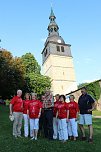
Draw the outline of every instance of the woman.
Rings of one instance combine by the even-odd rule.
[[[71,140],[73,135],[73,140],[75,141],[78,136],[77,125],[78,112],[79,112],[78,104],[74,101],[74,97],[75,99],[74,95],[70,95],[69,100],[71,101],[68,103],[69,111],[69,118],[68,129],[70,138]]]
[[[29,101],[28,110],[28,112],[30,120],[30,131],[32,132],[32,136],[31,140],[37,140],[37,136],[39,127],[39,119],[41,114],[42,104],[37,98],[37,96],[34,92],[32,95],[32,99],[30,103]]]
[[[62,142],[66,142],[68,139],[68,134],[67,125],[69,114],[68,105],[65,101],[65,99],[66,99],[64,95],[60,95],[59,99],[60,101],[59,105],[57,107],[57,114],[59,129],[59,140],[64,141]]]
[[[24,124],[24,136],[27,137],[28,137],[29,133],[29,118],[27,114],[28,105],[30,101],[30,95],[31,94],[27,93],[25,95],[25,100],[23,100],[23,110]]]

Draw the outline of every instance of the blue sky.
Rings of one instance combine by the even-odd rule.
[[[54,12],[56,17],[56,21],[59,27],[59,32],[65,41],[67,43],[71,44],[71,49],[74,60],[74,64],[76,76],[77,83],[87,82],[95,80],[101,78],[101,0],[35,0],[0,0],[0,40],[1,38],[0,46],[8,50],[15,56],[21,56],[27,52],[31,52],[35,57],[40,65],[42,65],[42,61],[41,52],[44,47],[44,40],[48,35],[47,26],[48,28],[51,5],[52,2]]]

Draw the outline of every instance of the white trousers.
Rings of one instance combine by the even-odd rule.
[[[67,125],[66,118],[64,119],[58,119],[58,123],[59,127],[58,126],[59,130],[59,140],[68,140],[68,130]]]
[[[58,137],[58,119],[55,117],[53,117],[53,131],[54,131],[53,135],[53,139],[57,139]]]
[[[39,128],[39,118],[34,118],[36,119],[30,119],[30,136],[33,137],[33,132],[34,130],[38,130]]]
[[[68,132],[69,136],[79,137],[78,136],[78,132],[77,121],[75,121],[75,118],[71,118],[73,119],[69,119],[68,126]]]
[[[29,116],[27,114],[23,114],[24,120],[24,136],[27,137],[28,137],[29,133]]]

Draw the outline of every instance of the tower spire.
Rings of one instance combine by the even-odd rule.
[[[59,28],[55,21],[56,18],[53,11],[53,8],[51,6],[51,12],[49,17],[50,21],[49,26],[48,24],[48,28],[49,36],[54,35],[59,35],[59,34],[58,32]]]
[[[52,6],[51,7],[51,11],[49,19],[52,17],[55,17],[56,18],[54,14]]]

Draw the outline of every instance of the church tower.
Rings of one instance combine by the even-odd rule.
[[[51,90],[52,90],[54,95],[58,93],[61,94],[65,94],[70,92],[78,88],[76,84],[74,68],[73,63],[73,58],[71,52],[71,48],[70,50],[71,45],[70,44],[66,44],[62,37],[59,34],[59,28],[55,21],[56,17],[55,16],[52,8],[51,7],[51,12],[49,18],[50,22],[47,29],[48,31],[48,36],[44,45],[44,48],[42,52],[42,57],[43,73],[45,76],[49,76],[51,78],[52,84]]]

